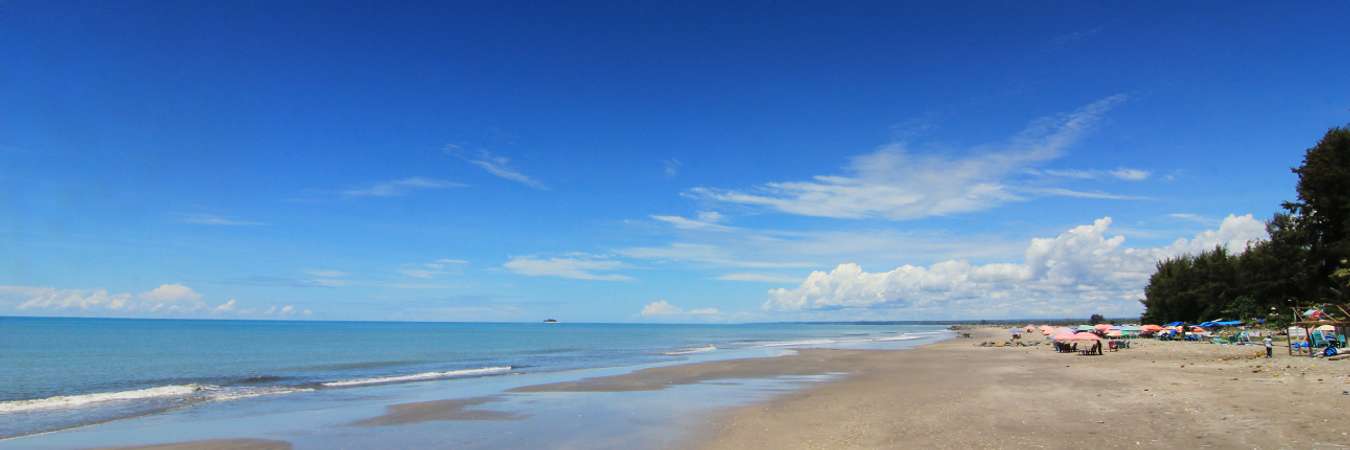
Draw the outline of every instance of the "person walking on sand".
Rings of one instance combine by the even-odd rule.
[[[1266,352],[1266,358],[1273,358],[1273,340],[1268,334],[1263,340]]]

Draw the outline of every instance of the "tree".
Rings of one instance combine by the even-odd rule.
[[[1089,321],[1090,323],[1095,325],[1096,324],[1106,323],[1105,318],[1100,314],[1091,314]]]
[[[1321,297],[1345,298],[1345,294],[1333,288],[1328,282],[1342,260],[1350,257],[1350,127],[1336,127],[1329,130],[1315,146],[1306,151],[1302,165],[1292,170],[1299,178],[1297,186],[1298,201],[1285,203],[1285,209],[1298,216],[1298,222],[1303,228],[1309,247],[1312,265],[1316,271],[1311,274],[1316,292],[1309,293]]]

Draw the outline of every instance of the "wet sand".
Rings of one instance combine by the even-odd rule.
[[[433,421],[476,420],[513,420],[519,418],[516,414],[499,411],[475,409],[468,408],[497,400],[497,396],[489,396],[461,399],[453,399],[390,405],[386,414],[352,423],[355,426],[384,426]]]
[[[292,445],[283,441],[256,439],[215,439],[207,440],[142,446],[107,448],[102,450],[290,450]]]

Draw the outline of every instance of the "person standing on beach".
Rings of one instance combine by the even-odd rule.
[[[1268,334],[1263,340],[1266,352],[1266,358],[1273,358],[1273,340]]]

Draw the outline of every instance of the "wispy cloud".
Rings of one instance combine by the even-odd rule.
[[[623,262],[605,257],[589,255],[573,255],[575,256],[542,258],[530,256],[518,257],[512,257],[502,266],[512,272],[522,275],[538,277],[552,277],[583,280],[606,281],[628,281],[633,279],[628,276],[611,272],[628,267]]]
[[[465,184],[445,180],[422,177],[411,177],[376,183],[371,185],[343,190],[342,195],[349,197],[392,197],[405,195],[414,191],[421,190],[441,189],[465,187]]]
[[[785,275],[758,273],[743,273],[731,273],[718,276],[717,280],[727,281],[750,282],[767,283],[788,284],[800,282],[800,277],[796,277]]]
[[[430,262],[406,265],[398,270],[400,273],[410,278],[429,279],[439,277],[451,273],[452,269],[467,265],[468,261],[460,259],[442,258]]]
[[[1046,188],[1019,188],[1019,191],[1038,195],[1089,199],[1112,200],[1147,200],[1147,197],[1116,194],[1099,191],[1082,191],[1056,187]]]
[[[716,316],[720,314],[719,308],[698,308],[686,310],[670,303],[665,300],[659,300],[646,304],[639,314],[643,317],[670,317],[703,318]]]
[[[672,178],[678,175],[683,165],[683,163],[677,159],[671,158],[666,160],[662,161],[664,175],[668,178]]]
[[[302,283],[316,286],[331,287],[340,287],[349,285],[350,281],[347,279],[350,274],[344,271],[329,269],[308,269],[303,271],[309,278]]]
[[[445,152],[480,168],[497,177],[522,184],[535,189],[548,190],[547,186],[536,179],[531,177],[512,167],[510,159],[506,157],[497,155],[485,150],[471,153],[457,145],[451,144],[446,146]]]
[[[1144,181],[1151,177],[1151,172],[1139,169],[1121,167],[1113,170],[1093,170],[1071,169],[1029,169],[1027,172],[1032,175],[1036,175],[1083,180],[1093,180],[1111,178],[1126,181]]]
[[[1216,222],[1216,220],[1202,215],[1191,213],[1173,213],[1166,215],[1170,218],[1183,221],[1191,222],[1204,225],[1211,225]]]
[[[682,216],[668,215],[654,215],[650,216],[652,219],[669,224],[679,229],[690,230],[717,231],[721,232],[734,230],[735,228],[717,223],[723,220],[723,216],[719,213],[714,211],[703,211],[698,213],[697,218],[687,218]]]
[[[198,213],[194,214],[184,214],[179,216],[179,221],[186,224],[216,226],[257,226],[266,225],[265,223],[257,221],[246,220],[206,213]]]
[[[1092,103],[1068,114],[1040,119],[1006,142],[969,149],[968,156],[956,157],[938,154],[916,154],[900,143],[883,146],[875,152],[854,157],[842,175],[820,175],[804,181],[771,182],[746,190],[698,187],[685,194],[699,199],[761,207],[796,215],[850,219],[871,218],[905,220],[986,210],[1007,202],[1026,200],[1011,183],[1013,177],[1034,166],[1059,157],[1095,125],[1102,115],[1126,99],[1126,95],[1114,95]]]

